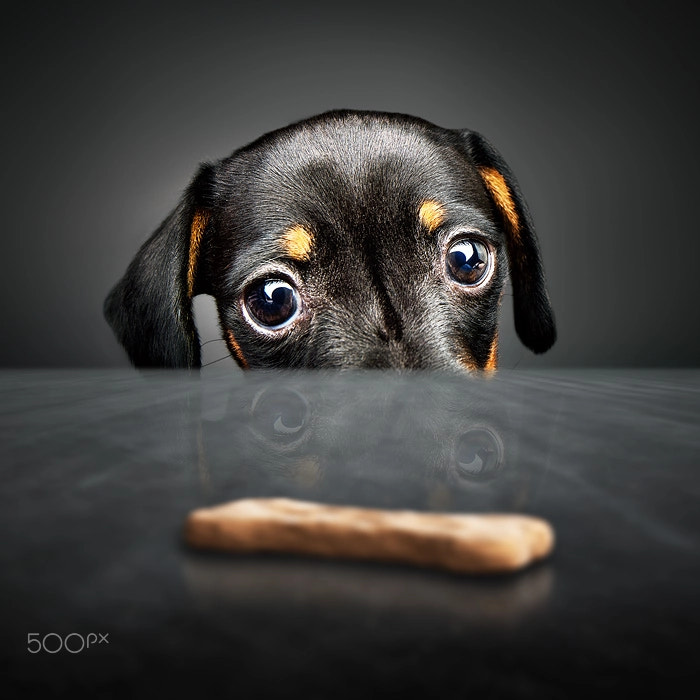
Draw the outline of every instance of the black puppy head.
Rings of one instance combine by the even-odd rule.
[[[509,268],[513,289],[516,333],[533,352],[545,352],[555,341],[555,330],[536,239],[526,206],[512,173],[497,152],[476,132],[443,129],[406,115],[344,111],[327,113],[267,135],[216,164],[202,166],[178,206],[147,241],[105,303],[105,315],[137,367],[200,367],[199,341],[192,316],[192,296],[204,292],[216,298],[223,336],[237,362],[244,367],[367,367],[492,369],[496,366],[498,308]]]

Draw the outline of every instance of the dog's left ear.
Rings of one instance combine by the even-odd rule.
[[[214,196],[214,166],[203,164],[175,209],[143,245],[129,266],[124,276],[107,297],[104,304],[104,315],[135,367],[197,368],[201,366],[199,339],[192,312],[192,296],[203,291],[196,272],[205,233],[210,221],[210,212]]]
[[[516,331],[523,344],[536,353],[543,353],[553,345],[556,339],[556,330],[554,317],[546,287],[543,267],[536,237],[529,212],[513,173],[495,148],[482,136],[476,132],[464,130],[458,132],[470,160],[477,169],[506,235],[511,280],[513,291],[514,318]]]

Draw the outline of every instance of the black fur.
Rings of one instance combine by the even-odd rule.
[[[194,293],[207,293],[216,299],[223,336],[231,334],[241,352],[233,351],[239,363],[249,367],[312,367],[479,368],[487,365],[497,330],[498,309],[509,266],[513,288],[516,331],[525,345],[535,352],[545,352],[555,341],[555,328],[531,217],[512,173],[495,149],[476,132],[447,130],[407,115],[335,110],[266,135],[219,162],[202,166],[178,206],[143,246],[105,303],[105,315],[136,367],[200,367],[200,350],[186,283],[191,225],[196,212],[206,212],[207,223],[197,260]],[[242,314],[242,295],[251,281],[269,276],[295,281],[303,301],[300,319],[282,332],[261,334]],[[494,250],[495,270],[489,282],[477,290],[464,290],[446,278],[444,260],[445,242],[465,227],[476,231]],[[508,184],[520,223],[517,242],[476,168],[495,167]],[[281,234],[296,223],[313,231],[315,241],[309,261],[298,262],[286,257],[279,244]],[[447,220],[431,235],[419,223],[418,210],[425,199],[443,202]]]

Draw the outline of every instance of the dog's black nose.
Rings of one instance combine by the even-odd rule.
[[[432,349],[415,346],[404,338],[400,341],[393,339],[384,331],[378,331],[379,341],[373,347],[365,349],[360,358],[354,358],[351,365],[369,369],[421,370],[426,369],[447,369],[450,363]]]

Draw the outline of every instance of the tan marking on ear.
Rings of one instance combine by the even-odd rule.
[[[245,358],[240,347],[231,330],[227,330],[225,334],[225,339],[230,352],[241,368],[246,369],[248,368],[248,363]]]
[[[498,359],[498,333],[496,333],[492,342],[488,358],[484,369],[489,372],[493,372],[497,369]]]
[[[194,280],[196,267],[199,255],[201,240],[205,229],[209,219],[209,213],[202,210],[196,211],[191,224],[188,266],[187,273],[187,289],[188,297],[192,298],[194,290]]]
[[[510,225],[512,235],[517,238],[519,234],[520,223],[512,194],[502,174],[494,168],[488,167],[479,167],[478,169],[484,183],[502,213]]]
[[[283,248],[290,257],[295,260],[304,262],[309,260],[311,251],[314,243],[314,236],[309,230],[300,224],[296,224],[286,230],[281,239]]]
[[[445,219],[446,213],[443,205],[435,200],[425,200],[421,205],[418,213],[421,224],[431,233],[442,224]]]

